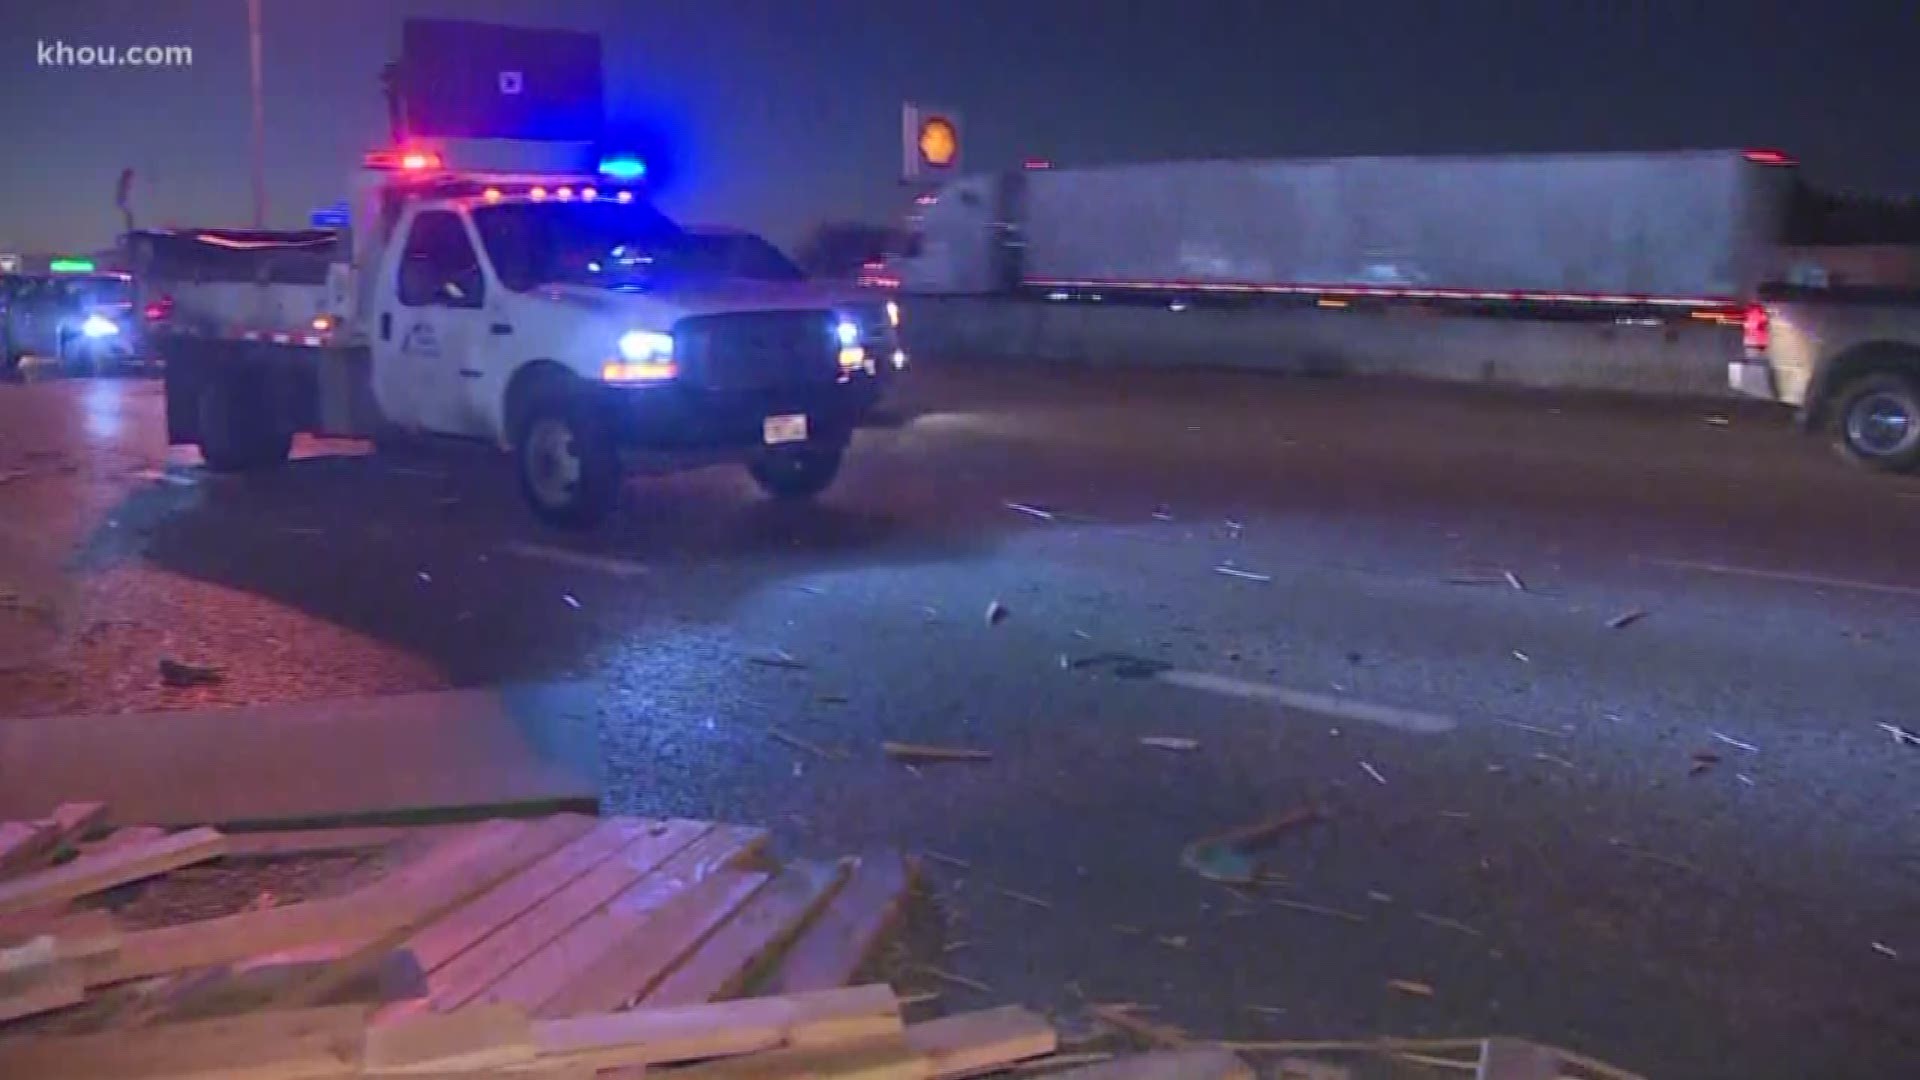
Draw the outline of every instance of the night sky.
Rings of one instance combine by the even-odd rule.
[[[412,14],[591,30],[602,34],[612,113],[666,132],[678,167],[662,204],[688,221],[745,224],[790,244],[821,218],[895,219],[904,202],[898,182],[900,101],[912,97],[961,110],[969,166],[998,169],[1030,156],[1071,163],[1176,157],[1767,145],[1794,152],[1818,181],[1869,190],[1920,192],[1920,13],[1909,3],[1699,3],[1686,0],[1447,0],[1326,3],[1286,0],[264,0],[269,226],[302,227],[311,208],[340,199],[344,175],[386,132],[376,73],[397,51],[401,20]],[[249,214],[245,0],[0,0],[0,153],[0,251],[89,250],[106,244],[119,227],[111,196],[119,169],[135,167],[141,224],[246,225]],[[76,44],[187,44],[195,51],[189,68],[39,68],[36,41]]]

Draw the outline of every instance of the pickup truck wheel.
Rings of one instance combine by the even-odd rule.
[[[536,516],[552,526],[571,529],[587,529],[601,522],[617,504],[623,476],[612,434],[586,402],[557,394],[532,405],[515,449],[523,494]]]
[[[240,472],[272,468],[284,463],[290,455],[293,433],[276,428],[267,409],[262,408],[251,385],[232,379],[215,379],[207,382],[201,389],[197,402],[201,453],[208,467],[217,472]]]
[[[1909,376],[1893,372],[1881,372],[1865,376],[1844,386],[1839,394],[1833,412],[1834,445],[1843,457],[1855,464],[1880,471],[1909,471],[1920,465],[1920,382]]]
[[[749,472],[763,490],[775,498],[790,500],[808,499],[822,493],[835,479],[843,458],[843,447],[809,447],[767,451],[749,464]]]

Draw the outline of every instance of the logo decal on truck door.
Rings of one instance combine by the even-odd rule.
[[[432,326],[423,322],[412,324],[402,339],[401,350],[403,355],[437,358],[442,354],[436,332]]]

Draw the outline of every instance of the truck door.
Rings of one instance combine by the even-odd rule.
[[[383,413],[402,425],[438,434],[471,435],[484,433],[466,383],[480,376],[478,349],[484,341],[485,277],[463,218],[449,210],[427,210],[413,216],[396,268],[393,291],[381,290],[374,383]]]

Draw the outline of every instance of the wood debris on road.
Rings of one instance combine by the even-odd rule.
[[[1260,583],[1269,583],[1273,580],[1271,575],[1248,571],[1229,566],[1221,565],[1214,568],[1215,572],[1222,575]]]
[[[1292,910],[1334,918],[1357,924],[1364,924],[1369,921],[1362,915],[1344,910],[1306,902],[1281,898],[1270,898],[1266,901],[1272,905]]]
[[[1381,785],[1387,785],[1388,782],[1382,773],[1369,762],[1363,760],[1358,763],[1360,768],[1370,776],[1375,782]]]
[[[989,603],[985,612],[985,620],[989,626],[996,626],[1007,618],[1010,613],[1007,607],[1000,601],[996,599]]]
[[[845,754],[821,746],[777,727],[768,727],[768,734],[777,741],[825,760],[845,760]]]
[[[1023,503],[1008,501],[1003,504],[1007,509],[1046,521],[1055,521],[1055,514],[1042,508]]]
[[[158,671],[162,684],[170,688],[179,689],[220,684],[224,679],[224,674],[220,668],[212,665],[191,663],[162,657],[158,662]]]
[[[1169,751],[1188,752],[1197,750],[1200,744],[1197,740],[1185,737],[1155,736],[1142,736],[1138,741],[1142,746]]]
[[[1623,629],[1647,617],[1650,613],[1642,609],[1632,609],[1607,620],[1607,628],[1616,630]]]
[[[1711,737],[1723,743],[1748,752],[1759,753],[1759,748],[1755,745],[1732,737],[1717,731],[1708,731]]]
[[[881,744],[886,757],[903,762],[973,762],[992,760],[992,751],[971,748],[946,747],[888,741]]]
[[[1430,984],[1413,980],[1396,978],[1388,980],[1386,985],[1390,988],[1408,995],[1431,998],[1435,996],[1435,990]]]
[[[1251,884],[1259,878],[1258,852],[1268,846],[1281,834],[1292,829],[1324,820],[1325,814],[1318,806],[1305,805],[1256,823],[1190,842],[1181,850],[1180,863],[1182,867],[1208,880],[1230,885]]]

